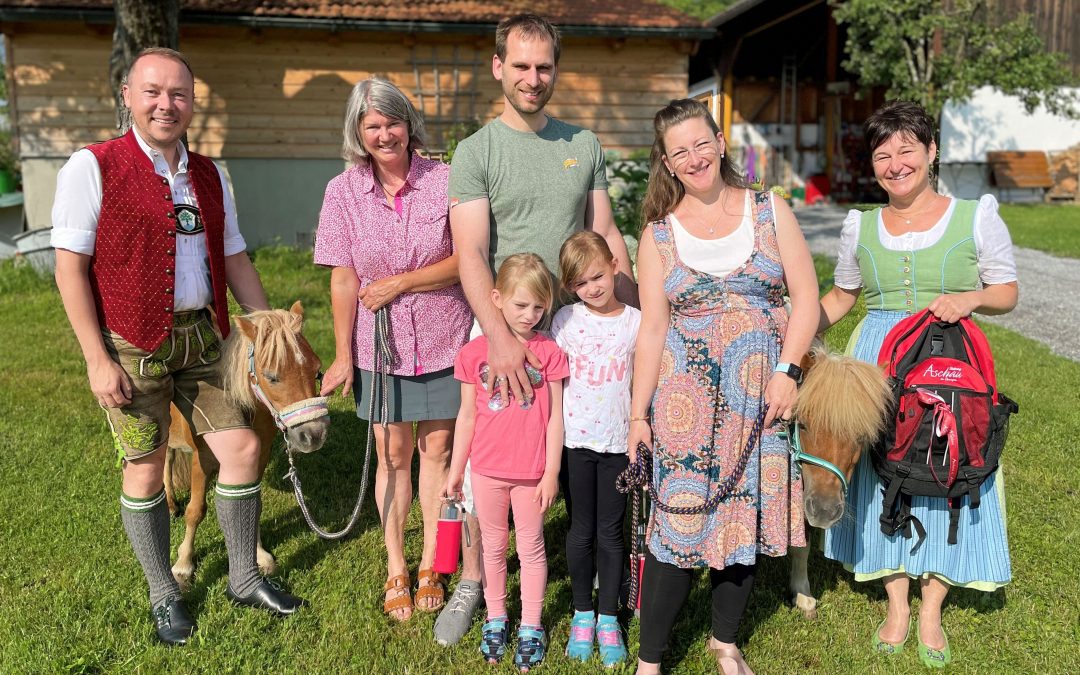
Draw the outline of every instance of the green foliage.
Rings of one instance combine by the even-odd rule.
[[[707,20],[724,10],[736,2],[736,0],[660,0],[663,4],[683,12],[688,15],[699,19],[703,21]]]
[[[451,163],[452,159],[457,147],[461,141],[470,136],[482,127],[481,123],[478,119],[475,119],[464,122],[460,122],[449,127],[445,133],[444,139],[446,148],[444,160],[447,164]]]
[[[987,0],[846,0],[831,0],[836,20],[847,27],[845,68],[857,76],[863,87],[885,86],[890,99],[917,100],[937,120],[946,100],[965,101],[981,86],[989,85],[1020,99],[1030,114],[1041,102],[1052,113],[1076,116],[1075,99],[1060,88],[1074,82],[1061,54],[1047,52],[1028,15],[995,25],[988,13]]]
[[[11,132],[9,128],[1,128],[0,133],[0,171],[6,170],[17,179],[20,173],[20,167]],[[6,65],[0,62],[0,100],[4,101],[0,107],[0,118],[4,118],[5,124],[10,125],[10,108],[7,98]]]
[[[637,237],[643,226],[642,204],[647,187],[649,175],[648,150],[635,150],[625,157],[621,157],[614,153],[608,153],[607,163],[611,180],[608,190],[616,224],[622,234]]]

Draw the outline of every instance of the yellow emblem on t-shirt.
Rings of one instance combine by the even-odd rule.
[[[576,158],[569,158],[564,160],[563,165],[564,171],[569,169],[577,166],[578,162]]]

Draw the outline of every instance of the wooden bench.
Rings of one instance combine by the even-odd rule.
[[[1004,190],[1014,189],[1041,190],[1040,196],[1054,184],[1049,169],[1047,154],[1041,151],[987,151],[987,164],[989,165],[992,184]]]

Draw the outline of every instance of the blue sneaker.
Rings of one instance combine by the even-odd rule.
[[[575,611],[570,627],[569,639],[566,650],[566,656],[584,662],[589,660],[593,654],[594,634],[596,625],[593,611]]]
[[[521,672],[526,672],[542,662],[546,654],[547,639],[543,626],[531,626],[522,624],[519,628],[517,635],[518,643],[514,658],[514,663]]]
[[[613,667],[626,661],[629,656],[623,638],[621,627],[614,616],[601,614],[596,625],[596,635],[602,662],[605,667]]]
[[[488,663],[497,664],[505,654],[508,635],[508,618],[503,616],[492,618],[482,626],[482,637],[480,651]]]

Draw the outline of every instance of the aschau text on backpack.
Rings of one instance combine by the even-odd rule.
[[[885,338],[878,359],[884,366],[893,388],[895,410],[871,452],[873,466],[885,485],[880,521],[882,532],[891,536],[901,530],[908,539],[914,526],[919,538],[914,547],[919,547],[925,536],[925,527],[911,513],[911,496],[947,498],[950,511],[949,544],[956,544],[960,510],[966,495],[970,509],[979,508],[979,487],[997,468],[1008,430],[1008,417],[1018,411],[1018,405],[997,390],[992,356],[984,333],[967,317],[954,324],[940,321],[927,310],[899,322]]]

